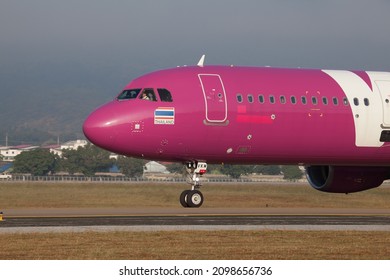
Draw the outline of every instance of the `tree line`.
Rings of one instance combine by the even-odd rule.
[[[145,160],[121,156],[116,159],[110,158],[110,152],[103,150],[92,144],[87,144],[86,146],[80,147],[76,150],[64,149],[61,157],[52,153],[47,149],[38,149],[23,152],[15,157],[13,169],[13,173],[20,174],[30,174],[37,176],[53,175],[59,172],[66,172],[70,174],[82,174],[86,176],[92,176],[99,172],[108,172],[111,167],[116,165],[121,173],[130,177],[139,177],[143,175]],[[239,178],[243,175],[253,174],[278,175],[283,174],[285,179],[301,179],[302,173],[297,166],[293,166],[255,165],[234,165],[224,164],[222,165],[208,165],[208,173],[224,174],[234,178]],[[172,173],[184,173],[184,165],[180,163],[167,164],[168,171]]]
[[[41,149],[43,148],[23,152],[15,157],[13,168],[13,173],[22,174],[30,174],[37,176],[53,175],[59,172],[66,172],[72,175],[75,174],[82,174],[86,176],[92,176],[99,172],[108,172],[113,165],[116,164],[124,175],[133,177],[142,176],[144,161],[140,159],[131,158],[120,156],[117,160],[110,158],[110,152],[103,150],[92,144],[88,144],[84,147],[80,147],[76,150],[64,149],[61,157],[52,153],[47,149]]]

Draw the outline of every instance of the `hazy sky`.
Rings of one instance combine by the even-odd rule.
[[[158,69],[192,64],[196,64],[202,54],[206,54],[206,64],[223,64],[340,69],[390,70],[390,0],[384,0],[240,0],[137,0],[112,0],[108,1],[90,0],[0,0],[0,79],[3,89],[11,90],[17,84],[66,87],[94,87],[104,89],[110,97],[117,93],[129,80],[144,73]]]
[[[65,1],[45,0],[0,0],[0,55],[1,69],[11,63],[18,67],[25,63],[40,66],[56,67],[74,65],[85,67],[107,67],[107,71],[115,71],[115,65],[122,71],[126,68],[138,73],[156,68],[196,63],[202,53],[207,53],[207,63],[214,64],[273,65],[277,66],[331,68],[357,68],[379,70],[390,70],[390,0],[326,0],[242,0],[238,1],[220,0],[152,0],[112,0],[108,1],[90,0],[69,0]]]

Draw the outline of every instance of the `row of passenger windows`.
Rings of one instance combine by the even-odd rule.
[[[257,95],[258,103],[263,104],[267,102],[271,104],[279,103],[281,104],[285,104],[289,102],[292,104],[296,104],[299,102],[304,105],[310,103],[313,105],[317,105],[321,102],[323,105],[327,105],[331,103],[336,106],[339,105],[339,97],[332,97],[330,101],[329,101],[328,97],[320,97],[314,96],[310,97],[304,96],[299,97],[291,96],[289,98],[283,95],[276,97],[273,95],[265,96],[262,94]],[[255,102],[255,97],[251,94],[247,94],[247,100],[250,104]],[[236,95],[238,103],[244,102],[244,98],[242,94],[238,94]],[[341,102],[346,106],[350,105],[347,97],[344,97]],[[360,102],[359,98],[353,98],[353,102],[355,106],[359,106]],[[364,97],[363,102],[364,106],[369,106],[369,99]]]
[[[123,100],[134,99],[138,98],[143,100],[156,101],[158,101],[157,100],[154,88],[148,88],[140,89],[142,88],[138,88],[136,89],[132,89],[124,90],[121,92],[117,98],[117,100]],[[159,97],[162,102],[171,102],[173,101],[171,93],[166,89],[162,88],[157,88],[157,92]]]

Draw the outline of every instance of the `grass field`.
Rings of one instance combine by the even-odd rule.
[[[0,259],[150,259],[200,259],[208,260],[223,259],[276,259],[280,260],[289,259],[381,259],[388,260],[390,256],[390,236],[388,232],[371,232],[339,231],[335,232],[299,231],[212,231],[208,232],[198,231],[178,232],[154,232],[74,233],[50,234],[46,233],[24,234],[0,234],[1,242]]]
[[[51,182],[47,183],[39,182],[0,182],[0,209],[31,208],[44,208],[115,207],[179,207],[178,199],[180,192],[188,187],[184,184],[176,183],[58,183]],[[201,189],[205,197],[204,207],[214,208],[218,207],[241,208],[261,208],[265,207],[286,208],[310,207],[319,208],[323,207],[336,208],[390,208],[390,186],[384,186],[363,192],[348,194],[332,194],[316,191],[306,184],[296,183],[285,184],[269,183],[255,184],[243,183],[239,184],[229,183],[227,184],[208,184]]]
[[[101,233],[97,232],[75,233],[0,234],[1,242],[0,259],[204,259],[208,260],[215,259],[390,259],[390,232],[331,231],[267,231],[189,231],[167,232],[121,232]],[[186,186],[182,184],[131,183],[127,184],[111,183],[84,183],[0,182],[0,209],[34,208],[101,207],[158,207],[175,208],[179,207],[178,196]],[[206,199],[203,207],[255,208],[267,207],[287,208],[302,207],[355,208],[390,208],[390,188],[386,186],[364,192],[346,195],[321,193],[312,189],[306,184],[264,184],[209,184],[202,189]]]

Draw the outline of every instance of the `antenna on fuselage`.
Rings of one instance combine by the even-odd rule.
[[[199,61],[197,65],[197,66],[202,67],[204,66],[205,56],[206,55],[202,55],[202,56]]]

